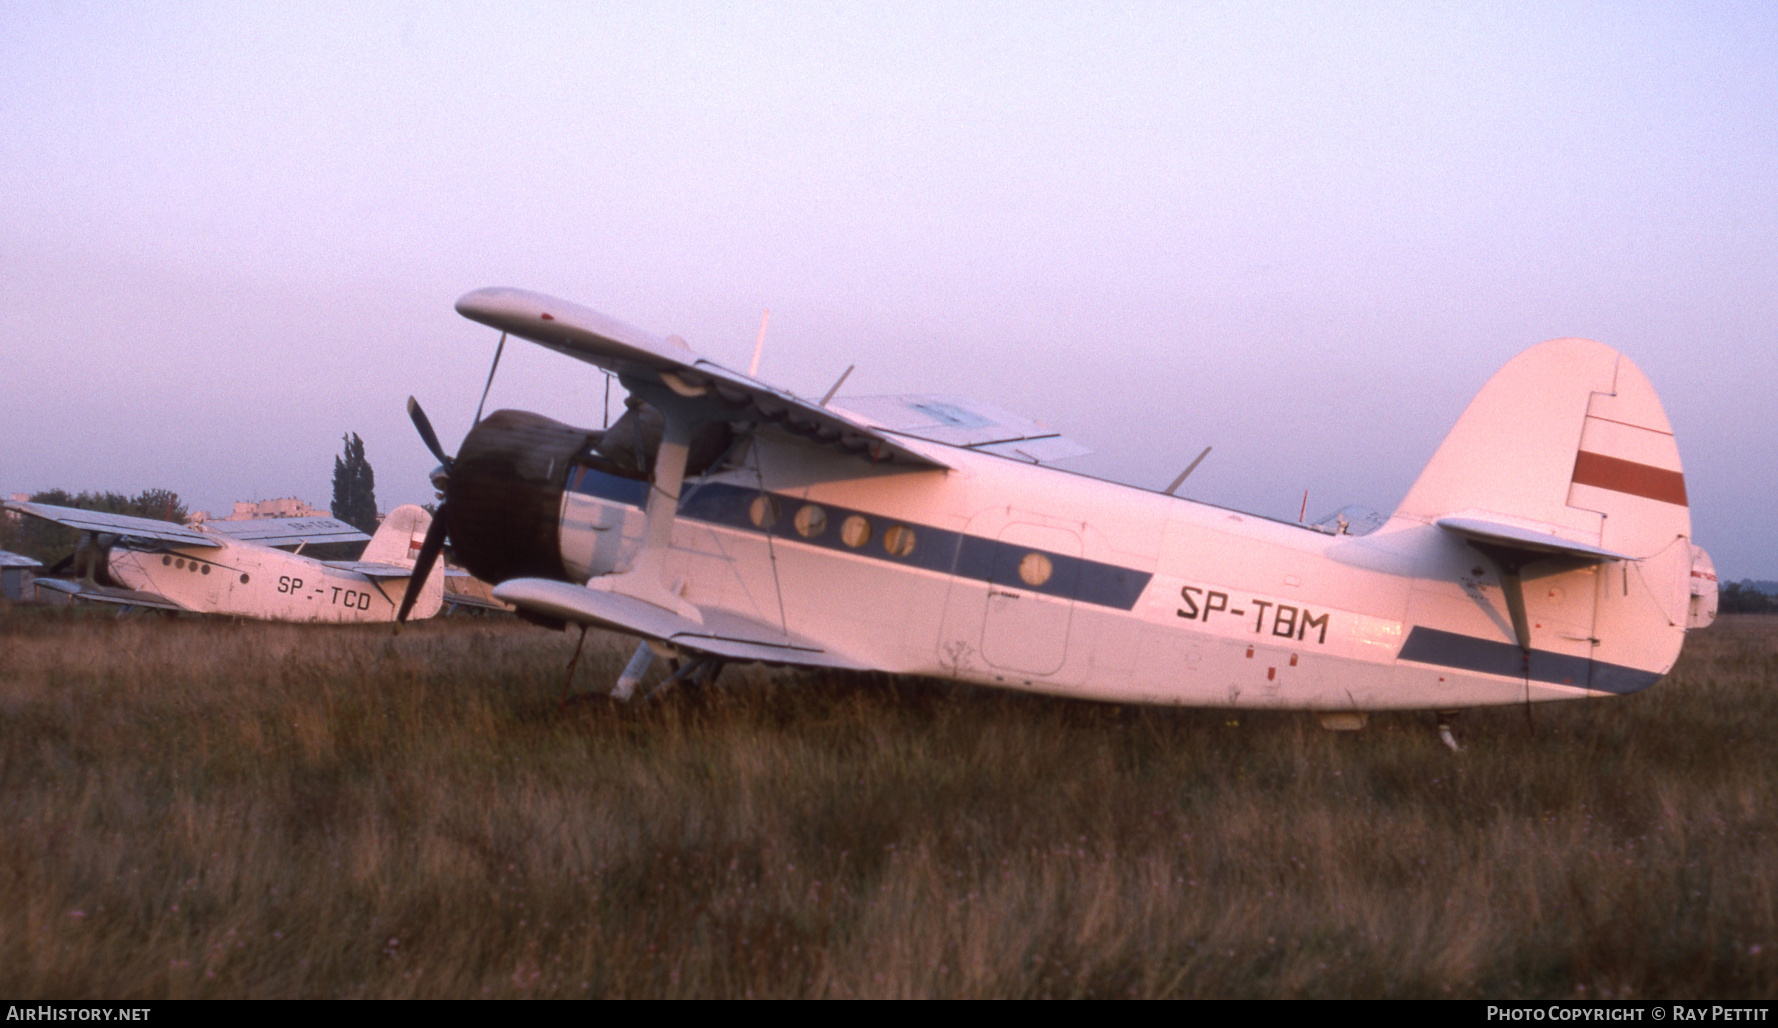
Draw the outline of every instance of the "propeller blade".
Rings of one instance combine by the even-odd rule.
[[[429,420],[415,398],[410,395],[407,406],[410,418],[430,451],[436,456],[448,472],[454,461],[444,451]]]
[[[426,582],[433,565],[437,561],[449,529],[448,505],[441,505],[428,530],[416,560],[414,575],[410,578],[397,614],[397,623],[405,623]]]

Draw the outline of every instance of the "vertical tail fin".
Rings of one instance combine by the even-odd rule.
[[[432,516],[423,508],[416,505],[403,505],[393,510],[386,516],[361,556],[363,562],[387,564],[413,568],[426,535],[432,523]],[[445,572],[441,566],[428,575],[410,617],[416,619],[430,618],[438,612],[443,602]]]
[[[1593,682],[1646,681],[1672,667],[1687,627],[1709,622],[1692,604],[1695,565],[1708,570],[1708,556],[1695,557],[1684,477],[1671,427],[1650,382],[1630,360],[1603,344],[1577,338],[1542,343],[1517,356],[1489,380],[1458,421],[1390,520],[1438,524],[1486,552],[1505,553],[1525,566],[1525,578],[1552,578],[1549,586],[1524,590],[1520,644],[1530,650],[1538,630],[1560,620],[1565,643],[1589,651]],[[1546,606],[1579,589],[1588,596],[1571,596],[1559,610]]]
[[[366,562],[397,564],[411,564],[417,554],[431,523],[432,517],[424,508],[411,504],[398,507],[387,515],[366,547],[360,559]]]

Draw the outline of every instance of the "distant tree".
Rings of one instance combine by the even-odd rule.
[[[131,501],[132,511],[137,516],[153,518],[174,522],[183,523],[189,512],[176,493],[162,489],[149,489],[144,491]]]
[[[374,473],[365,455],[363,442],[355,432],[343,435],[344,453],[335,460],[332,508],[332,515],[368,534],[374,534],[377,526],[377,507],[374,495]]]
[[[1757,589],[1751,581],[1724,583],[1719,590],[1718,607],[1720,613],[1778,613],[1778,596],[1772,596]]]

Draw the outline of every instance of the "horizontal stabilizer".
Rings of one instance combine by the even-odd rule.
[[[188,609],[157,594],[115,587],[104,586],[72,580],[52,578],[37,578],[34,584],[40,588],[46,588],[63,593],[80,600],[115,604],[125,606],[136,606],[175,611],[182,611]]]
[[[848,670],[865,670],[866,666],[765,625],[722,611],[705,611],[703,625],[631,596],[547,579],[519,577],[494,587],[493,596],[528,612],[613,631],[659,640],[674,646],[736,661],[774,663]]]
[[[223,544],[209,535],[173,522],[39,503],[7,501],[4,505],[6,509],[23,513],[80,531],[115,535],[128,538],[151,540],[183,546],[219,547]]]
[[[1632,559],[1623,554],[1567,539],[1555,534],[1499,522],[1467,517],[1445,517],[1435,521],[1440,528],[1474,542],[1536,554],[1560,555],[1594,562]]]
[[[323,561],[325,566],[339,570],[358,574],[372,579],[406,579],[414,576],[414,568],[412,564],[405,565],[362,561]]]

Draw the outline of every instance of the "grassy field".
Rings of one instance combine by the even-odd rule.
[[[730,669],[716,688],[623,707],[592,697],[555,709],[572,639],[508,620],[441,620],[403,629],[253,624],[0,608],[0,993],[19,998],[629,996],[1200,996],[1775,997],[1778,985],[1778,617],[1741,616],[1693,637],[1674,676],[1635,698],[1468,713],[1458,722],[1467,753],[1444,750],[1427,715],[1382,715],[1361,733],[1326,733],[1307,715],[1115,708],[888,678]],[[577,684],[607,686],[627,654],[616,642],[589,643]]]

